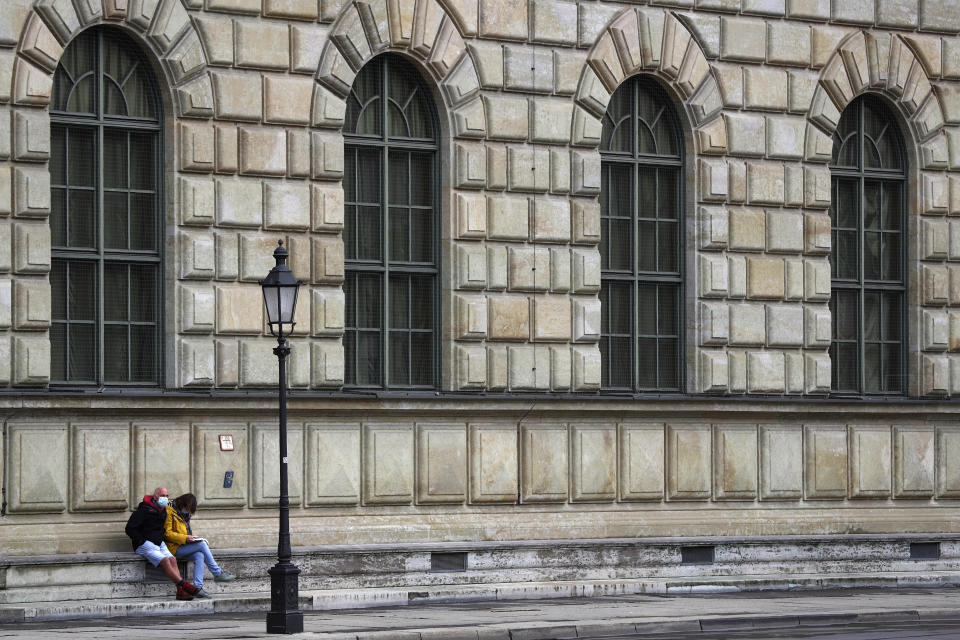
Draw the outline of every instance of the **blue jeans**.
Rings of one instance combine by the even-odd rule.
[[[175,555],[177,559],[189,560],[193,562],[193,584],[198,588],[202,588],[204,571],[205,565],[209,567],[213,575],[217,576],[221,574],[222,570],[214,559],[206,541],[198,541],[184,544],[177,548]]]

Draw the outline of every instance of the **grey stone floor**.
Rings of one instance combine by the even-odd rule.
[[[960,619],[960,589],[848,589],[832,591],[764,592],[697,595],[645,595],[546,600],[417,605],[372,609],[306,612],[304,634],[293,637],[338,640],[524,640],[555,638],[643,637],[688,638],[765,638],[803,637],[897,638],[891,624],[903,629],[903,638],[938,637],[960,637],[960,624],[945,621]],[[215,615],[163,616],[94,619],[0,625],[0,638],[67,638],[81,640],[135,640],[151,638],[188,638],[192,640],[235,639],[266,637],[263,613],[227,613]],[[809,627],[840,628],[848,624],[853,635],[831,636],[810,632]]]

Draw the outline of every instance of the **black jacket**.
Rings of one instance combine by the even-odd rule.
[[[129,518],[124,531],[131,538],[134,551],[146,541],[149,541],[159,546],[163,540],[163,532],[166,510],[155,505],[151,496],[145,496],[143,501],[139,504],[136,510]]]

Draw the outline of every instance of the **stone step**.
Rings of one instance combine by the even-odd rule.
[[[960,572],[950,571],[920,575],[913,573],[895,573],[760,575],[662,579],[529,582],[348,589],[300,590],[299,601],[302,610],[339,610],[423,604],[589,597],[642,594],[693,593],[860,588],[952,587],[960,585]],[[83,600],[65,600],[58,602],[26,602],[0,605],[0,622],[11,622],[154,615],[206,614],[267,611],[270,607],[270,596],[267,590],[250,593],[232,592],[221,593],[210,598],[179,602],[173,598],[172,586],[151,597],[123,598],[113,597]]]

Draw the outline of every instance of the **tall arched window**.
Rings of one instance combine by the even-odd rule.
[[[98,28],[81,33],[66,49],[55,74],[51,108],[51,191],[52,271],[51,382],[86,385],[160,384],[161,366],[161,219],[161,106],[153,73],[139,46],[116,29]]]
[[[438,319],[437,288],[438,260],[438,193],[437,126],[432,99],[418,72],[399,56],[387,54],[377,57],[359,71],[348,99],[345,125],[344,222],[346,319],[344,337],[347,386],[389,388],[435,388],[438,383]]]
[[[624,83],[614,94],[604,117],[600,150],[602,161],[601,221],[601,283],[602,324],[601,328],[602,388],[612,391],[680,391],[683,387],[683,250],[682,182],[683,146],[681,129],[669,98],[651,78],[635,77]]]
[[[905,225],[907,180],[902,138],[892,113],[877,97],[865,95],[853,101],[844,111],[834,137],[832,167],[832,251],[831,255],[832,281],[831,307],[833,327],[831,350],[833,392],[846,394],[900,394],[906,391],[906,310],[905,277],[906,250]]]

